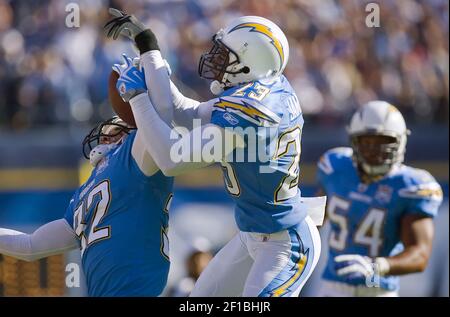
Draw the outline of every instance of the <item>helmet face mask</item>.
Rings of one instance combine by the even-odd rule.
[[[358,135],[351,136],[351,143],[353,148],[355,161],[358,165],[359,169],[369,176],[382,176],[390,171],[395,164],[399,161],[398,157],[400,145],[400,139],[394,136],[382,134],[364,134]]]
[[[281,76],[287,63],[289,56],[289,45],[286,37],[280,28],[273,22],[264,18],[255,16],[243,16],[232,21],[223,29],[219,30],[213,37],[213,46],[209,52],[202,55],[200,59],[198,70],[200,77],[211,80],[223,90],[224,89],[259,80],[270,82]],[[210,88],[214,94],[218,94],[213,91],[217,89]]]
[[[363,105],[355,112],[347,129],[350,137],[350,141],[353,149],[353,158],[358,167],[358,171],[369,178],[377,178],[382,177],[391,171],[394,166],[399,165],[403,162],[406,149],[407,137],[409,133],[402,115],[394,106],[384,101],[374,100]]]
[[[86,159],[90,159],[90,154],[93,149],[100,144],[117,143],[123,138],[123,135],[128,135],[130,131],[136,129],[130,127],[122,120],[118,117],[114,117],[101,123],[92,129],[84,139],[82,144],[83,148],[83,154]]]
[[[212,40],[213,41],[213,45],[209,53],[202,54],[201,58],[199,63],[198,72],[201,77],[205,79],[216,80],[222,82],[226,73],[231,74],[236,74],[244,72],[244,67],[239,71],[232,71],[226,70],[232,66],[237,65],[240,63],[237,55],[220,40],[214,36]],[[234,60],[230,63],[231,57]]]

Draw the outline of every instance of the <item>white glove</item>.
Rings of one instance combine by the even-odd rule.
[[[336,274],[339,276],[344,277],[349,283],[354,284],[360,284],[375,275],[382,276],[389,272],[389,265],[388,261],[384,257],[380,257],[373,259],[369,257],[356,254],[345,254],[343,255],[339,255],[334,258]]]

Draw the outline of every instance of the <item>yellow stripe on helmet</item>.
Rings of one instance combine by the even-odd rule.
[[[279,55],[281,61],[280,66],[280,68],[283,67],[285,57],[284,56],[284,52],[283,47],[281,43],[278,39],[273,33],[269,27],[263,24],[257,23],[252,23],[248,22],[250,23],[243,23],[238,25],[232,29],[229,33],[230,33],[236,30],[244,28],[250,28],[250,32],[257,32],[265,35],[271,39],[271,43],[273,44],[277,51]]]

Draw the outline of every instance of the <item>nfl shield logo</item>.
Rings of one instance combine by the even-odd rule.
[[[368,188],[368,186],[367,185],[363,183],[359,183],[358,186],[358,192],[363,193],[361,192],[365,192]]]
[[[97,175],[103,172],[109,164],[109,157],[105,157],[98,165],[96,169],[96,175]]]
[[[392,194],[393,190],[390,186],[384,185],[379,185],[379,186],[375,195],[375,199],[381,203],[389,203],[392,197]]]

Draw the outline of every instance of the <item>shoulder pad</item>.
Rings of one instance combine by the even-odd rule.
[[[329,150],[323,154],[319,160],[318,164],[318,168],[322,170],[326,174],[332,174],[343,162],[347,162],[352,159],[353,150],[348,147],[338,147]]]
[[[405,167],[403,171],[404,177],[405,186],[399,190],[399,196],[407,198],[428,199],[433,199],[442,200],[443,194],[441,187],[437,182],[433,176],[427,171],[420,169],[409,167]]]

